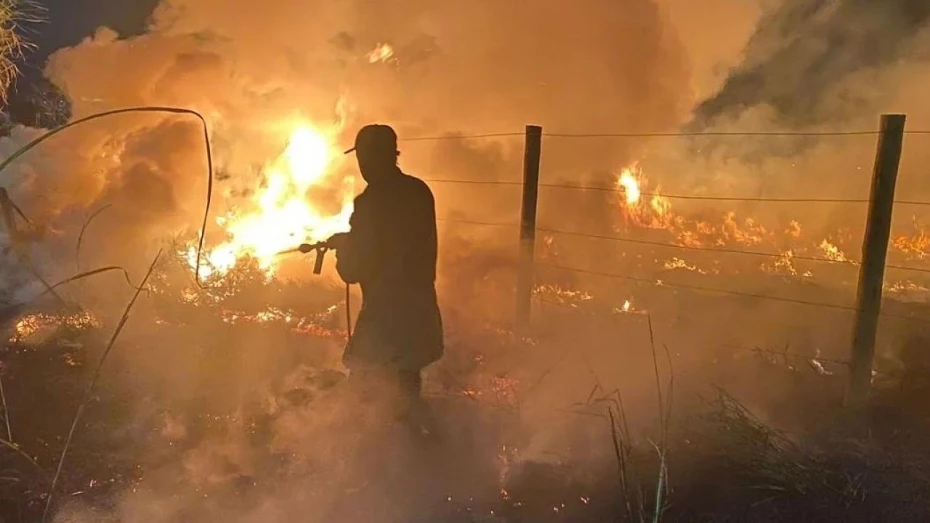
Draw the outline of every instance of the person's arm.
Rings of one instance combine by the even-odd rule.
[[[355,208],[350,219],[350,232],[340,239],[339,244],[336,249],[336,269],[343,281],[349,284],[363,283],[371,281],[376,277],[381,264],[379,242],[374,215],[368,202],[361,198],[356,198]]]

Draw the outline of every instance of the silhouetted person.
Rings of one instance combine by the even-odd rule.
[[[386,381],[399,388],[403,414],[421,430],[432,431],[429,413],[421,396],[422,370],[442,356],[444,348],[442,323],[435,287],[437,256],[437,235],[434,198],[430,189],[422,180],[403,173],[397,165],[399,155],[396,132],[388,125],[367,125],[358,132],[354,147],[345,153],[355,152],[361,174],[368,186],[355,200],[350,232],[333,238],[339,276],[347,283],[361,285],[362,303],[353,334],[342,359],[356,380]]]

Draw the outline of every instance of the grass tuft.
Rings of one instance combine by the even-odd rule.
[[[0,0],[0,103],[6,104],[8,88],[20,74],[19,64],[25,52],[36,47],[29,38],[30,29],[29,25],[44,22],[46,18],[46,10],[42,5],[33,0]]]

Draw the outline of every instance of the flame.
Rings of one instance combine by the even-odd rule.
[[[669,224],[671,205],[670,201],[661,195],[657,187],[652,194],[647,205],[644,204],[642,187],[646,181],[641,169],[635,165],[622,169],[618,178],[617,184],[623,197],[622,205],[626,218],[630,221],[639,226],[657,229],[667,228]]]
[[[622,171],[618,180],[618,185],[622,188],[626,204],[630,206],[636,206],[640,202],[641,194],[639,183],[632,168],[625,168]]]
[[[256,260],[259,268],[269,276],[274,274],[280,252],[293,248],[302,242],[315,242],[324,240],[337,232],[348,231],[355,185],[351,178],[337,179],[332,173],[334,160],[342,155],[332,142],[341,124],[333,131],[328,133],[308,124],[297,125],[290,134],[285,151],[265,168],[263,186],[254,196],[247,211],[233,211],[217,219],[217,223],[225,230],[228,240],[205,252],[206,266],[200,267],[200,274],[207,278],[228,273],[243,258],[250,257]],[[192,268],[196,266],[196,247],[192,246],[183,254]],[[322,205],[333,201],[337,204],[335,208]]]
[[[636,310],[631,300],[627,298],[620,307],[615,307],[613,310],[614,313],[619,314],[627,313],[636,312]]]
[[[827,259],[839,262],[849,262],[849,260],[843,252],[835,245],[826,239],[824,239],[819,246]]]
[[[924,259],[930,250],[930,236],[922,225],[915,218],[913,225],[915,232],[912,236],[902,235],[892,238],[891,243],[897,250],[911,258],[915,258],[920,260]]]
[[[619,233],[616,239],[623,241],[629,238],[635,243],[641,236],[643,245],[667,246],[720,252],[725,254],[701,254],[700,258],[713,260],[707,267],[687,262],[680,257],[662,260],[656,255],[652,261],[666,270],[683,270],[702,275],[741,274],[750,266],[771,275],[805,280],[814,278],[812,261],[833,261],[855,266],[860,263],[844,254],[857,240],[847,227],[839,227],[818,243],[815,236],[796,219],[788,219],[786,223],[765,223],[752,217],[738,216],[734,210],[713,211],[709,209],[681,211],[673,208],[671,200],[678,198],[665,196],[657,185],[652,188],[640,167],[635,163],[616,172],[614,189],[618,194],[616,205],[619,211],[614,233]],[[908,234],[894,236],[890,244],[897,252],[912,260],[930,259],[930,232],[914,217],[913,230]],[[581,289],[544,285],[536,289],[536,293],[556,298],[557,302],[575,307],[590,298],[588,294],[581,300]],[[560,244],[550,236],[544,236],[541,256],[545,259],[560,258]],[[886,288],[886,292],[903,293],[920,293],[929,283],[922,281],[918,283],[900,283]],[[844,269],[834,265],[817,276],[837,280]],[[648,256],[639,251],[635,256],[641,269]],[[767,257],[760,265],[741,254]],[[625,307],[615,307],[614,312],[625,312]],[[624,250],[620,256],[626,258],[630,251]],[[847,286],[849,279],[836,282]],[[683,198],[700,200],[698,196]],[[924,269],[911,264],[919,271]]]
[[[394,50],[392,46],[386,43],[379,43],[372,51],[367,54],[368,63],[384,63],[391,59],[394,55]]]

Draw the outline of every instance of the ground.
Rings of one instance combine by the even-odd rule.
[[[661,313],[661,303],[651,304],[654,313],[617,318],[575,307],[537,305],[539,325],[530,336],[517,336],[508,327],[449,312],[447,356],[427,373],[428,398],[440,421],[442,440],[430,443],[416,439],[384,417],[379,403],[360,402],[336,364],[343,337],[338,289],[289,285],[248,291],[271,295],[280,308],[257,315],[247,305],[269,301],[240,295],[215,300],[171,301],[167,290],[142,303],[105,365],[68,449],[52,502],[52,512],[58,521],[290,521],[297,514],[315,521],[667,521],[882,521],[891,513],[897,521],[927,521],[930,511],[923,499],[930,493],[926,361],[922,356],[923,339],[913,333],[899,351],[898,367],[877,377],[871,410],[857,417],[842,408],[844,365],[815,359],[811,346],[723,346],[686,350],[700,336],[672,335],[700,318]],[[12,447],[0,449],[1,521],[39,521],[68,431],[116,321],[106,317],[93,325],[79,322],[9,339],[0,350],[3,388]],[[668,302],[693,310],[724,311],[726,298],[684,298]],[[650,346],[648,321],[653,323],[655,343]],[[54,305],[44,312],[61,315]],[[303,319],[288,316],[296,308]]]

